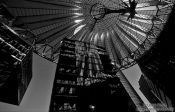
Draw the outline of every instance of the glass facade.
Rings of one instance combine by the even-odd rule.
[[[166,95],[163,91],[154,84],[153,83],[152,81],[148,79],[145,75],[142,74],[139,80],[140,89],[141,91],[148,100],[158,112],[163,111],[163,110],[167,112],[173,112],[172,102],[171,101]]]
[[[135,105],[121,83],[119,78],[117,77],[114,78],[113,76],[116,71],[111,72],[113,67],[110,62],[106,63],[106,60],[110,60],[109,56],[108,56],[103,48],[97,47],[91,44],[67,39],[63,39],[61,45],[59,52],[60,53],[59,60],[57,67],[52,93],[50,107],[50,112],[60,112],[64,111],[69,112],[69,111],[84,112],[88,112],[93,110],[98,111],[106,110],[104,111],[120,110],[120,109],[128,111],[129,110],[136,111],[136,107]],[[124,96],[124,98],[120,96]],[[103,102],[106,101],[108,102]]]
[[[99,83],[103,83],[109,78],[119,77],[121,83],[126,90],[135,105],[138,108],[142,103],[127,80],[121,72],[120,70],[126,69],[137,63],[138,63],[143,73],[158,87],[168,95],[171,99],[175,99],[172,91],[173,85],[168,82],[173,82],[172,74],[174,74],[175,68],[175,58],[172,50],[168,50],[175,44],[172,38],[173,33],[167,32],[166,29],[170,29],[169,31],[173,32],[173,29],[168,28],[168,25],[173,26],[174,20],[173,14],[174,0],[50,0],[0,0],[0,38],[1,52],[3,53],[0,65],[0,87],[3,87],[8,81],[18,83],[14,88],[21,88],[13,97],[17,98],[18,102],[19,103],[31,79],[32,69],[32,51],[44,58],[52,62],[57,63],[57,67],[51,103],[51,111],[77,110],[76,105],[75,104],[81,99],[76,98],[79,96],[77,91],[83,91],[82,87],[87,87]],[[12,71],[16,71],[12,73],[18,74],[20,75],[12,75],[16,78],[10,78]],[[62,104],[57,103],[57,96],[60,97]],[[91,109],[95,108],[93,104],[89,104]],[[67,97],[66,102],[64,97]],[[54,106],[58,104],[57,108]]]
[[[166,25],[165,28],[165,30],[163,30],[159,38],[156,43],[152,48],[150,51],[149,51],[137,61],[139,65],[141,70],[146,77],[153,82],[154,86],[155,85],[163,91],[172,101],[173,107],[175,107],[174,105],[175,103],[173,99],[175,99],[174,94],[175,94],[172,90],[174,83],[173,85],[174,80],[173,75],[175,72],[175,56],[173,51],[170,50],[174,47],[173,34],[174,36],[174,32],[172,28],[174,27],[174,18],[175,18],[174,14],[172,13],[169,20]],[[175,11],[175,9],[173,9],[173,13]]]
[[[3,22],[1,22],[0,25],[0,45],[1,49],[0,50],[1,54],[0,59],[0,101],[17,105],[19,105],[22,99],[29,84],[32,77],[32,56],[33,52],[32,51],[32,47],[29,45],[19,37],[18,33],[16,32],[10,27]]]

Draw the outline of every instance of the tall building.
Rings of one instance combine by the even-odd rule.
[[[166,111],[167,112],[173,112],[172,104],[171,101],[162,90],[152,83],[152,81],[148,79],[145,75],[142,74],[139,80],[140,89],[141,91],[148,100],[157,111],[158,112]]]
[[[85,91],[89,90],[89,86],[94,83],[103,81],[105,78],[105,73],[103,77],[101,74],[102,70],[107,71],[107,69],[102,69],[102,63],[101,63],[99,54],[96,53],[99,51],[95,46],[90,44],[91,43],[85,43],[77,41],[66,39],[65,38],[62,42],[59,53],[60,53],[59,57],[59,61],[57,65],[57,67],[55,79],[53,88],[51,101],[50,108],[50,112],[54,112],[66,110],[69,111],[82,111],[82,110],[82,108],[86,108],[84,111],[87,111],[86,104],[82,105],[83,103],[84,102],[79,103],[81,99],[79,98],[81,97],[80,92],[81,94],[85,94],[87,95]],[[101,57],[106,56],[103,51],[103,49],[99,48],[101,51]]]
[[[132,100],[135,106],[137,111],[140,112],[151,112],[149,110],[142,100],[133,87],[126,77],[123,73],[122,71],[118,71],[117,74],[117,75],[119,78],[121,83]]]
[[[116,66],[121,69],[125,69],[138,62],[142,71],[153,83],[161,88],[171,99],[175,99],[172,90],[173,86],[168,83],[168,81],[173,82],[172,75],[165,75],[168,74],[173,74],[175,61],[172,51],[167,51],[174,43],[174,41],[168,42],[172,39],[163,38],[163,42],[159,37],[162,33],[163,28],[168,30],[168,27],[164,24],[166,23],[174,5],[174,0],[118,0],[117,2],[113,0],[34,0],[0,0],[6,5],[9,12],[15,17],[12,26],[15,27],[30,31],[34,36],[23,39],[31,42],[35,42],[34,47],[36,53],[44,58],[56,63],[58,62],[56,76],[53,89],[53,99],[63,93],[67,85],[76,85],[76,87],[69,87],[68,91],[78,89],[77,85],[81,87],[91,86],[91,85],[104,82],[108,78],[115,76],[116,72],[113,68]],[[136,93],[122,72],[119,72],[118,76],[123,86],[137,108],[142,104]],[[71,109],[75,108],[74,104],[65,102],[59,109],[69,108]],[[57,86],[56,85],[60,86],[58,95],[55,95]],[[51,109],[55,105],[54,100],[51,100]],[[164,49],[163,52],[158,50],[153,50],[156,48]],[[65,38],[73,39],[71,40],[65,40]],[[164,47],[157,47],[158,44]],[[110,59],[112,60],[113,65],[111,64]],[[3,10],[2,13],[8,10]],[[86,42],[86,44],[81,42],[80,41]],[[173,37],[169,35],[168,38]],[[169,71],[167,73],[163,70]],[[166,42],[169,45],[165,45]],[[102,46],[100,47],[94,47],[96,46]],[[78,96],[76,93],[74,96]],[[74,103],[76,103],[76,99]]]
[[[110,60],[108,56],[103,48],[97,47],[91,44],[67,39],[64,39],[60,48],[60,54],[55,77],[52,93],[50,107],[50,112],[75,111],[82,112],[97,111],[95,112],[108,111],[114,111],[120,110],[134,112],[138,111],[138,104],[136,107],[135,101],[131,98],[133,93],[131,91],[131,94],[127,92],[125,86],[120,82],[120,78],[112,76],[117,72],[112,70],[113,66],[110,61],[107,64],[106,60]],[[145,105],[141,99],[137,100],[138,94],[135,98],[140,105],[139,106]],[[136,91],[134,94],[137,94]]]
[[[3,20],[1,21],[0,22],[0,54],[1,52],[0,59],[0,101],[12,104],[19,105],[24,95],[31,80],[32,76],[32,48],[30,45],[20,38],[20,35],[7,25],[11,19],[12,16],[9,14],[3,5],[0,5],[0,20]]]
[[[173,91],[172,90],[174,83],[175,63],[175,57],[174,53],[171,49],[174,47],[174,43],[173,38],[174,32],[172,28],[173,28],[175,24],[174,23],[175,15],[172,13],[170,16],[168,21],[165,27],[165,30],[163,30],[155,45],[144,55],[137,61],[139,65],[141,70],[145,76],[147,76],[149,80],[150,80],[168,96],[172,101],[173,107],[175,107],[175,95],[174,97],[175,92]],[[174,13],[175,9],[175,7],[173,10]]]

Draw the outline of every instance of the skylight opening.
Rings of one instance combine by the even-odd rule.
[[[78,16],[82,16],[84,14],[82,13],[73,13]]]
[[[157,7],[155,6],[150,6],[148,7],[141,7],[136,9],[136,11],[142,10],[146,11],[157,10]]]
[[[80,10],[82,8],[73,8],[74,11]]]
[[[107,32],[107,36],[109,39],[109,32]]]
[[[96,45],[98,40],[99,34],[98,33],[97,33],[94,38],[94,42]]]
[[[74,34],[74,35],[78,33],[85,25],[86,27],[86,24],[82,25],[81,25],[75,29]]]
[[[151,5],[148,3],[139,3],[141,4],[137,4],[137,8],[143,7],[147,7]]]
[[[73,21],[78,24],[79,23],[83,21],[85,19],[80,19]]]
[[[102,33],[101,36],[101,41],[104,41],[104,33]]]
[[[80,1],[73,1],[76,3],[83,3]]]
[[[76,5],[75,6],[75,7],[80,8],[82,8],[80,6]]]

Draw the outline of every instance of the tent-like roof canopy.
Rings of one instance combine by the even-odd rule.
[[[131,65],[155,43],[156,39],[159,35],[168,19],[169,14],[170,14],[174,4],[174,0],[109,0],[4,0],[4,4],[6,4],[7,8],[15,18],[13,22],[13,27],[20,32],[27,32],[31,33],[26,40],[32,41],[35,40],[35,49],[37,53],[44,57],[53,61],[56,61],[58,54],[58,50],[60,43],[63,38],[67,38],[82,41],[89,42],[98,46],[104,47],[108,52],[112,60],[116,62],[119,67],[126,67]],[[135,3],[136,7],[134,8],[130,2]],[[131,13],[133,15],[131,18]]]

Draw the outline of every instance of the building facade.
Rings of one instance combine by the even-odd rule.
[[[172,103],[171,101],[162,90],[152,83],[152,81],[148,79],[145,75],[142,74],[139,80],[140,89],[141,91],[148,100],[152,105],[155,109],[156,110],[159,112],[165,111],[168,112],[173,112]]]
[[[174,34],[173,28],[175,24],[174,22],[175,16],[173,13],[170,16],[168,21],[164,29],[160,35],[155,45],[144,55],[138,60],[137,59],[138,65],[139,65],[141,70],[146,77],[153,82],[154,86],[155,85],[163,91],[172,101],[172,104],[174,108],[175,106],[175,98],[174,96],[175,92],[173,91],[172,90],[174,84],[174,80],[173,76],[175,72],[175,56],[174,51],[171,50],[174,46],[173,36]],[[175,7],[173,10],[174,13],[175,9]]]
[[[115,111],[120,110],[134,112],[139,111],[133,100],[126,90],[121,82],[119,77],[113,77],[116,72],[113,70],[113,66],[110,61],[110,59],[107,54],[103,48],[97,47],[91,44],[68,39],[64,39],[61,44],[60,50],[59,52],[60,54],[55,77],[52,93],[50,107],[50,112],[60,112],[64,111],[67,112],[71,111],[82,112],[86,112],[93,111],[97,112],[106,111]],[[139,101],[143,103],[140,98]],[[105,61],[108,60],[108,62]]]
[[[0,101],[7,103],[18,105],[19,105],[24,95],[31,80],[32,76],[32,47],[25,42],[25,41],[21,39],[19,34],[12,29],[12,28],[7,25],[12,17],[8,12],[6,13],[5,7],[2,5],[0,5],[0,20],[3,20],[1,21],[0,22],[0,53],[1,51],[0,60]]]

